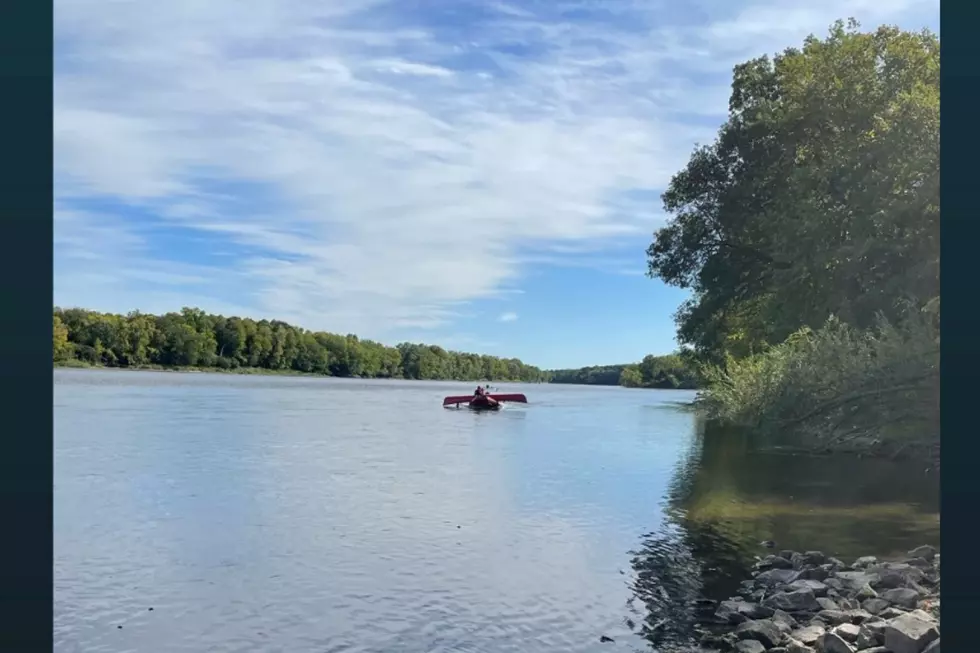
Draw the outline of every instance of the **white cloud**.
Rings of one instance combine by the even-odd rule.
[[[503,322],[510,322],[517,321],[518,317],[517,313],[513,312],[504,312],[498,317],[498,321]]]
[[[55,0],[56,301],[112,310],[186,305],[285,319],[310,327],[381,337],[393,330],[434,327],[455,320],[463,303],[516,289],[524,268],[547,251],[555,263],[589,249],[599,262],[604,246],[630,239],[640,250],[661,218],[656,192],[685,161],[695,141],[709,141],[725,110],[731,65],[747,57],[797,44],[807,32],[823,32],[833,19],[853,14],[872,23],[905,19],[911,28],[937,21],[938,0],[759,4],[737,8],[718,2],[696,7],[709,19],[699,26],[671,22],[671,5],[633,0],[603,3],[606,19],[591,24],[563,18],[562,9],[584,6],[573,0],[528,10],[515,2],[493,4],[496,13],[465,33],[426,27],[426,17],[381,0],[170,2]],[[226,253],[224,264],[191,264],[177,246],[165,251],[147,229],[161,220],[205,235]],[[635,190],[647,191],[644,200],[630,199]],[[532,53],[517,57],[515,45]]]

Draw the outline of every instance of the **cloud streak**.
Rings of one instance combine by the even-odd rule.
[[[506,312],[501,314],[498,318],[499,322],[510,322],[517,321],[518,317],[517,313],[513,312]]]
[[[661,219],[656,194],[685,161],[695,141],[709,141],[725,110],[731,64],[793,44],[850,13],[871,22],[907,19],[916,27],[937,13],[938,1],[904,0],[756,5],[703,4],[700,21],[670,10],[668,4],[610,0],[599,9],[578,0],[549,3],[460,3],[411,12],[400,3],[377,0],[176,2],[153,5],[136,1],[56,0],[55,140],[56,238],[55,301],[99,308],[161,310],[192,304],[373,337],[453,323],[468,302],[512,291],[546,248],[556,263],[630,239],[640,248]],[[193,258],[185,242],[162,242],[169,229],[195,234],[209,245]]]

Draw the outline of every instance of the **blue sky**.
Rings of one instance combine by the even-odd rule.
[[[424,341],[458,349],[510,356],[544,367],[625,362],[675,348],[672,315],[686,294],[643,276],[650,236],[664,221],[658,195],[698,142],[710,142],[726,111],[732,64],[799,44],[808,33],[824,33],[834,19],[856,16],[867,29],[882,23],[938,30],[939,0],[720,1],[560,0],[489,1],[277,0],[137,1],[55,0],[55,304],[105,310],[163,312],[193,305],[212,312],[281,319],[310,329],[350,332],[387,342]]]

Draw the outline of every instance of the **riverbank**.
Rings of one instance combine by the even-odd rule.
[[[802,553],[783,551],[760,560],[751,579],[744,582],[738,596],[720,603],[712,618],[707,620],[701,642],[704,651],[732,651],[742,653],[940,653],[940,556],[932,546],[921,546],[911,551],[902,561],[880,561],[872,556],[862,557],[850,564],[816,551]]]

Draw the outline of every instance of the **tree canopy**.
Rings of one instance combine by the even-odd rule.
[[[540,382],[548,379],[546,373],[517,359],[449,351],[434,345],[404,343],[391,347],[353,335],[313,332],[281,322],[207,314],[198,308],[185,308],[180,312],[156,316],[134,312],[124,316],[76,308],[66,309],[55,308],[53,318],[53,356],[55,363],[76,359],[89,364],[116,367],[140,367],[150,365],[170,367],[202,367],[224,369],[249,368],[310,373],[345,377],[512,381]]]
[[[819,328],[831,314],[857,328],[871,328],[879,315],[896,320],[910,302],[921,307],[939,295],[939,38],[927,31],[913,33],[886,26],[865,34],[853,23],[836,22],[825,39],[808,38],[801,49],[789,49],[771,59],[764,56],[735,67],[729,114],[714,143],[696,148],[685,168],[673,177],[662,199],[671,219],[648,248],[649,274],[694,293],[677,315],[679,340],[716,362],[726,355],[745,356],[782,341],[801,327]]]
[[[567,384],[598,385],[671,389],[695,389],[698,385],[696,367],[690,355],[685,353],[660,356],[646,355],[640,363],[599,366],[593,366],[574,369],[551,370],[547,372],[550,383]]]

